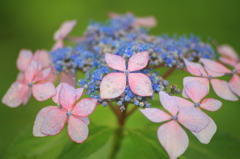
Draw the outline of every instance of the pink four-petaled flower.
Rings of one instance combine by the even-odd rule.
[[[196,76],[200,76],[198,77],[186,77],[183,79],[184,85],[192,81],[197,80],[201,83],[205,85],[209,91],[209,82],[211,82],[213,88],[216,94],[220,97],[226,100],[237,101],[238,99],[238,98],[232,91],[229,86],[228,82],[221,80],[212,78],[215,77],[220,77],[224,75],[224,73],[220,72],[215,72],[208,68],[209,67],[204,67],[200,64],[199,63],[189,62],[188,60],[184,59],[184,61],[189,72],[190,73]],[[183,96],[186,97],[185,92],[183,89]],[[205,59],[201,59],[200,61],[201,61]]]
[[[170,158],[174,159],[178,157],[182,154],[184,153],[188,146],[189,140],[187,135],[185,131],[181,127],[178,123],[178,122],[185,126],[188,129],[193,132],[199,132],[203,130],[209,123],[209,117],[205,114],[203,113],[199,110],[192,107],[188,107],[180,108],[179,110],[179,107],[177,103],[174,99],[174,98],[168,95],[167,93],[160,91],[159,96],[160,94],[160,101],[163,107],[170,112],[171,115],[168,114],[161,110],[157,108],[150,108],[140,109],[140,110],[150,121],[158,123],[166,121],[168,121],[169,122],[165,123],[158,128],[157,135],[160,142],[163,147],[167,152]]]
[[[200,83],[196,80],[188,83],[185,85],[184,89],[187,97],[191,99],[194,103],[191,102],[185,99],[180,97],[172,96],[177,102],[179,106],[179,108],[188,107],[194,107],[197,109],[202,108],[211,111],[215,111],[217,110],[221,107],[222,103],[221,101],[211,98],[207,98],[202,101],[203,98],[208,94],[208,90],[206,86]],[[197,137],[199,141],[205,144],[209,143],[214,134],[215,134],[217,127],[214,121],[209,117],[210,121],[210,122],[207,127],[200,132],[199,133],[193,132],[193,134]],[[202,113],[206,114],[203,112],[202,112]]]
[[[4,96],[2,100],[2,102],[10,107],[16,107],[20,105],[21,103],[26,104],[31,96],[31,94],[39,101],[43,101],[55,95],[56,92],[53,83],[47,81],[48,78],[51,72],[51,68],[47,68],[40,71],[41,67],[40,61],[37,61],[33,60],[29,65],[26,70],[24,74],[24,78],[13,83]]]
[[[148,52],[144,51],[145,52],[140,52],[135,54],[131,57],[130,58],[128,62],[128,68],[126,68],[126,63],[124,58],[120,56],[111,54],[109,53],[105,54],[105,58],[107,65],[113,69],[120,71],[124,72],[123,73],[119,72],[120,73],[111,73],[106,75],[102,80],[100,86],[100,95],[102,99],[109,99],[117,97],[121,95],[124,91],[126,87],[127,76],[128,77],[128,81],[130,88],[132,91],[134,93],[141,96],[152,96],[153,92],[151,81],[148,76],[142,73],[133,73],[133,71],[137,71],[142,69],[147,66],[148,60]]]
[[[36,118],[34,125],[33,132],[34,136],[38,136],[40,137],[48,135],[55,135],[60,133],[66,123],[68,123],[68,134],[72,140],[78,143],[82,143],[87,139],[89,130],[88,129],[88,124],[90,123],[88,117],[94,110],[98,100],[90,98],[84,98],[77,102],[78,99],[82,96],[83,92],[83,88],[74,89],[71,85],[65,83],[61,83],[57,88],[57,94],[51,99],[59,106],[49,106],[41,109]]]

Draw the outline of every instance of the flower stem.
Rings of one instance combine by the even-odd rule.
[[[175,69],[175,67],[170,68],[163,76],[162,75],[163,79],[166,79]]]

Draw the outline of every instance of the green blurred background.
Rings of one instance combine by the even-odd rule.
[[[107,12],[112,11],[119,13],[123,13],[130,11],[139,17],[151,15],[155,16],[158,22],[158,26],[150,31],[153,35],[158,35],[162,33],[176,34],[184,34],[193,33],[201,36],[205,42],[209,36],[220,44],[228,43],[233,46],[238,53],[240,53],[240,0],[231,0],[225,1],[221,0],[181,0],[177,1],[169,0],[133,0],[129,1],[125,0],[70,0],[66,1],[60,0],[56,1],[50,0],[9,0],[7,1],[0,1],[0,48],[1,52],[0,59],[1,78],[0,93],[1,98],[16,78],[18,71],[16,67],[16,60],[20,49],[25,48],[35,50],[44,48],[50,50],[53,45],[53,34],[63,21],[68,20],[77,19],[78,22],[71,35],[77,35],[81,36],[88,24],[89,20],[103,21],[107,19]],[[22,129],[29,125],[33,125],[37,112],[42,108],[53,103],[51,100],[44,102],[36,102],[32,97],[27,106],[22,106],[12,109],[0,103],[0,159],[3,156],[12,140],[17,136]],[[218,111],[213,113],[209,113],[218,125],[218,131],[223,131],[240,138],[240,123],[239,125],[240,102],[229,102],[223,101],[223,107]],[[115,122],[115,118],[108,109],[99,106],[95,112],[90,117],[92,122],[99,125],[107,125],[114,126]],[[135,127],[140,127],[149,122],[137,111],[133,116],[128,119],[128,126]],[[188,74],[176,71],[174,76],[169,78],[171,84],[177,84],[181,86],[181,79]],[[217,97],[212,93],[212,97]]]

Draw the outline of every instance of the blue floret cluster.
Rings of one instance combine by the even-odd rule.
[[[87,94],[96,99],[105,106],[108,105],[107,101],[100,98],[99,93],[100,84],[103,77],[107,74],[113,72],[106,64],[104,56],[106,52],[121,56],[127,61],[133,55],[138,52],[147,51],[149,54],[149,60],[147,68],[139,71],[145,74],[152,80],[152,89],[156,92],[169,88],[168,81],[164,80],[157,72],[153,72],[152,68],[163,67],[172,67],[180,69],[184,67],[183,59],[185,58],[191,61],[197,61],[202,57],[212,59],[216,58],[216,53],[210,44],[202,42],[200,38],[193,35],[189,36],[166,36],[168,35],[154,36],[149,34],[149,29],[134,25],[135,17],[131,14],[127,14],[106,21],[105,23],[94,22],[90,22],[90,24],[87,28],[82,38],[83,40],[77,43],[72,47],[69,46],[64,48],[60,48],[50,53],[53,64],[57,71],[57,72],[68,71],[74,73],[79,70],[85,73],[86,77],[87,78],[79,80],[79,85],[87,90]],[[148,107],[151,105],[146,100],[153,97],[143,97],[135,95],[130,89],[128,85],[123,93],[119,98],[114,99],[120,107],[120,109],[124,109],[125,103],[132,103],[137,106]]]

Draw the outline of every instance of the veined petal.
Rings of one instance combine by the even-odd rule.
[[[97,104],[97,99],[89,98],[83,98],[85,99],[81,99],[73,108],[71,112],[73,114],[77,116],[84,117],[88,116],[94,111]]]
[[[17,61],[17,68],[21,71],[26,71],[26,70],[30,63],[32,59],[32,55],[33,57],[31,50],[23,49],[22,49],[19,54]]]
[[[33,83],[46,80],[49,76],[51,72],[51,68],[47,68],[43,70],[39,72],[38,72],[33,81]]]
[[[238,61],[238,56],[236,52],[231,46],[227,45],[219,45],[217,49],[219,53],[226,57],[230,58],[231,59],[235,59],[233,60]]]
[[[210,121],[209,122],[209,117],[204,113],[200,110],[193,107],[184,107],[179,110],[178,119],[179,122],[191,131],[194,132],[199,132],[206,128]]]
[[[207,110],[211,111],[215,111],[221,108],[222,104],[222,102],[218,100],[212,98],[209,98],[205,99],[201,102],[200,107]]]
[[[41,133],[45,134],[46,135],[55,135],[61,132],[67,120],[67,117],[66,112],[58,108],[59,109],[53,109],[49,111],[48,112],[44,119],[42,123],[41,129]]]
[[[177,103],[179,107],[179,109],[185,107],[193,107],[194,105],[195,104],[183,98],[175,96],[171,96]]]
[[[211,70],[215,72],[224,73],[231,73],[231,70],[230,70],[220,63],[209,59],[204,58],[200,58],[200,63],[201,61],[204,65],[206,67]]]
[[[60,83],[56,88],[56,93],[52,98],[52,99],[56,104],[60,104],[59,99],[59,93],[63,84],[64,83]]]
[[[37,61],[32,61],[28,67],[25,73],[25,79],[27,83],[32,83],[34,78],[35,78],[35,77],[39,70],[39,65]]]
[[[185,64],[187,68],[187,69],[189,72],[190,73],[196,76],[207,76],[207,75],[202,65],[198,63],[191,62],[185,59],[184,60]]]
[[[70,137],[74,142],[81,143],[85,141],[87,139],[89,131],[87,124],[79,118],[73,117],[75,116],[71,116],[69,117],[68,128],[68,133]]]
[[[211,75],[213,77],[220,77],[226,74],[223,72],[215,72],[210,69],[207,67],[205,67],[206,72],[207,70],[208,75]]]
[[[56,94],[56,91],[54,86],[53,83],[49,82],[41,82],[43,83],[34,84],[32,87],[32,92],[35,99],[39,101],[44,101],[52,97]]]
[[[79,88],[75,89],[76,91],[76,102],[84,93],[83,94],[84,89],[85,88]]]
[[[25,98],[24,99],[23,103],[21,104],[26,105],[30,99],[32,95],[32,90],[30,89],[28,89],[28,92]]]
[[[151,96],[153,95],[153,91],[151,82],[150,78],[146,75],[142,73],[129,73],[128,77],[129,83],[130,88],[133,92],[134,93],[140,96]]]
[[[239,75],[240,73],[240,62],[236,64],[235,67],[236,70]]]
[[[110,54],[111,53],[106,53],[105,56],[105,58],[107,65],[113,69],[121,71],[125,71],[126,69],[126,63],[124,58],[118,55]]]
[[[82,120],[88,125],[90,124],[90,121],[88,117],[83,117],[75,116],[73,117],[80,118]]]
[[[220,57],[219,56],[219,61],[221,61],[223,63],[234,67],[237,63],[236,61],[230,58]]]
[[[231,79],[229,83],[229,85],[232,91],[238,95],[239,97],[240,95],[240,77],[238,75],[234,74]]]
[[[212,138],[215,133],[217,129],[217,127],[214,121],[209,117],[210,121],[207,127],[201,131],[197,133],[196,132],[192,132],[200,142],[204,144],[208,144]]]
[[[179,108],[177,102],[173,99],[175,98],[173,98],[166,93],[167,92],[160,91],[159,93],[160,97],[160,101],[163,107],[167,110],[174,116],[177,114]]]
[[[166,123],[160,126],[157,132],[157,135],[160,142],[163,147],[167,152],[170,158],[171,159],[175,159],[177,158],[185,152],[188,146],[189,142],[189,141],[188,137],[186,133],[176,121],[172,120],[172,121]]]
[[[65,21],[65,22],[61,24],[60,28],[55,32],[54,36],[54,40],[56,40],[56,41],[60,39],[63,39],[69,34],[76,24],[77,21],[75,20],[71,20],[73,21]]]
[[[76,87],[76,74],[70,73],[72,72],[64,73],[66,72],[61,72],[60,76],[61,74],[60,81],[62,83],[67,83],[74,87]]]
[[[141,52],[137,53],[130,57],[128,64],[128,69],[130,72],[140,70],[146,67],[148,63],[148,52],[146,51]]]
[[[169,114],[165,113],[164,111],[157,108],[147,108],[143,109],[139,109],[144,116],[148,119],[153,122],[158,123],[169,120],[172,118]]]
[[[208,93],[209,92],[207,88],[204,84],[202,84],[197,80],[193,80],[195,81],[192,81],[188,83],[184,86],[184,90],[188,97],[194,101],[196,103],[200,102]]]
[[[23,104],[23,102],[27,95],[29,90],[29,88],[25,83],[18,81],[17,81],[13,83],[10,87],[6,93],[3,97],[2,99],[2,103],[3,103],[8,106],[14,108],[14,107],[18,107],[22,102]]]
[[[235,101],[239,100],[238,99],[238,98],[231,90],[229,84],[225,81],[217,79],[211,79],[210,81],[215,92],[218,96],[226,100]]]
[[[47,51],[48,50],[38,50],[34,53],[33,60],[40,61],[42,66],[42,68],[44,68],[50,66],[51,62],[52,63],[49,57],[49,55]]]
[[[59,101],[62,107],[66,109],[66,111],[70,111],[74,105],[74,104],[76,101],[76,92],[75,88],[70,85],[66,83],[63,83],[60,90],[59,95]]]
[[[46,107],[40,110],[37,115],[34,123],[33,130],[33,135],[37,137],[41,137],[46,136],[45,134],[41,133],[41,128],[44,120],[46,116],[49,111],[54,109],[58,109],[58,107],[56,106],[50,106]]]
[[[52,52],[53,51],[59,48],[63,48],[64,46],[63,40],[61,38],[59,41],[58,39],[52,48]]]
[[[103,77],[103,78],[100,85],[100,97],[103,99],[110,99],[115,98],[121,95],[124,91],[126,87],[126,75],[123,73],[110,73]]]

